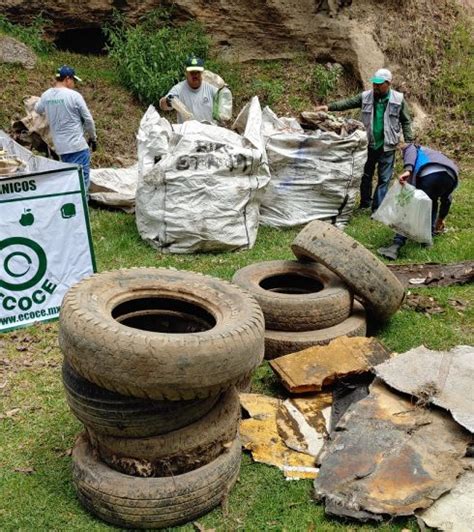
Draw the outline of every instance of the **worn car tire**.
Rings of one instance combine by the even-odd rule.
[[[149,268],[136,268],[97,274],[81,281],[68,291],[61,305],[59,335],[60,348],[71,366],[84,378],[102,387],[125,395],[162,400],[186,400],[214,396],[245,379],[262,360],[264,348],[264,321],[262,312],[254,298],[240,288],[225,281],[191,272]]]
[[[356,336],[365,336],[367,331],[366,318],[364,308],[358,302],[354,302],[354,308],[351,316],[341,323],[332,327],[320,330],[300,332],[293,332],[266,330],[265,335],[265,359],[272,359],[305,349],[317,345],[325,345],[335,338],[346,335],[351,337]]]
[[[102,519],[117,526],[131,528],[157,528],[168,527],[191,521],[211,510],[225,499],[238,477],[241,459],[241,448],[240,439],[236,438],[228,449],[215,460],[200,468],[182,475],[162,478],[141,478],[125,475],[110,468],[99,460],[86,437],[83,433],[78,439],[72,452],[73,480],[79,500],[88,510]]]
[[[140,438],[162,434],[179,429],[205,416],[213,407],[219,398],[215,396],[187,401],[158,401],[141,399],[122,395],[102,388],[78,375],[66,360],[64,361],[62,371],[63,381],[67,401],[74,415],[87,427],[99,434],[119,437]]]
[[[261,306],[263,312],[267,329],[287,331],[304,331],[327,328],[343,321],[350,316],[352,304],[352,295],[342,281],[330,271],[320,264],[280,260],[282,261],[270,261],[252,264],[237,271],[233,278],[233,282],[250,292]]]
[[[337,228],[325,222],[316,220],[308,224],[297,236],[292,245],[292,249],[297,259],[310,260],[322,263],[342,279],[364,303],[376,319],[384,321],[390,318],[399,308],[404,298],[404,288],[395,276],[383,263],[361,244]]]
[[[88,430],[89,435],[92,446],[97,450],[101,459],[113,469],[129,475],[153,477],[162,477],[180,474],[199,468],[216,459],[229,445],[236,438],[240,416],[240,401],[236,389],[232,386],[222,397],[207,415],[185,427],[169,433],[158,436],[145,438],[118,438],[96,434],[92,430]]]

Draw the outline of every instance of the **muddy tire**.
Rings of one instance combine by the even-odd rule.
[[[301,332],[293,332],[266,330],[265,335],[265,359],[273,359],[291,353],[297,352],[316,345],[325,345],[335,338],[346,335],[350,337],[359,336],[365,336],[367,331],[365,310],[359,303],[355,302],[353,312],[350,317],[341,323],[332,327],[320,330]]]
[[[240,407],[239,396],[234,386],[222,395],[222,397],[207,415],[191,424],[178,430],[158,436],[138,439],[118,438],[96,434],[88,429],[91,444],[98,452],[101,459],[112,468],[125,474],[130,475],[148,477],[162,477],[182,474],[203,466],[214,460],[223,453],[232,441],[236,438],[240,416]]]
[[[404,298],[404,288],[398,280],[383,263],[361,244],[335,227],[325,222],[319,221],[312,221],[296,237],[292,245],[292,249],[296,257],[301,260],[312,260],[323,264],[342,279],[364,303],[376,319],[384,321],[390,318],[399,308]]]
[[[62,352],[75,371],[88,380],[102,387],[124,395],[161,400],[187,400],[215,396],[246,378],[262,360],[264,347],[264,322],[262,312],[256,301],[244,291],[228,282],[191,272],[181,272],[165,269],[137,268],[96,274],[78,283],[68,291],[62,303],[60,317],[59,341]]]
[[[73,414],[87,427],[99,434],[119,437],[140,438],[162,434],[179,429],[205,416],[212,408],[220,397],[216,396],[188,401],[153,401],[135,398],[115,393],[100,387],[86,380],[76,373],[65,360],[62,370],[63,381],[67,401]]]
[[[85,508],[105,521],[121,527],[132,528],[157,528],[168,527],[191,521],[208,512],[224,500],[237,479],[239,473],[241,458],[241,448],[240,439],[236,438],[228,449],[216,459],[203,467],[182,475],[163,478],[140,478],[129,476],[113,470],[101,462],[93,451],[84,433],[78,439],[72,452],[73,480],[78,497]]]
[[[337,324],[349,317],[352,305],[352,296],[342,281],[325,267],[314,263],[300,263],[296,261],[270,261],[252,264],[237,271],[233,278],[233,282],[250,292],[261,306],[263,312],[267,329],[287,331],[303,331],[327,328]]]

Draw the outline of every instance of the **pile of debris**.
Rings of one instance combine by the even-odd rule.
[[[314,499],[323,503],[327,514],[364,521],[379,521],[396,517],[415,515],[427,525],[444,530],[470,530],[474,519],[472,500],[474,485],[474,462],[472,458],[472,433],[474,429],[474,409],[470,397],[474,388],[474,347],[459,346],[449,351],[432,351],[421,346],[402,354],[392,354],[373,338],[345,338],[334,339],[328,346],[313,347],[269,362],[291,396],[285,400],[272,399],[264,415],[258,407],[266,400],[258,396],[246,394],[241,397],[241,405],[252,417],[241,421],[241,434],[245,448],[251,451],[254,459],[281,468],[288,478],[314,478]],[[254,427],[260,424],[260,432]]]
[[[365,128],[362,122],[354,119],[344,119],[321,111],[315,112],[303,111],[300,116],[302,128],[309,130],[319,130],[327,132],[332,132],[344,138],[349,136],[356,131],[365,131]]]

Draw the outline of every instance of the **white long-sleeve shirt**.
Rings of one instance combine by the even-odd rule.
[[[55,87],[49,89],[44,92],[35,107],[35,111],[41,114],[46,114],[49,123],[54,144],[55,150],[59,155],[81,151],[89,148],[83,132],[86,132],[91,140],[96,140],[96,133],[94,121],[82,95],[75,91],[66,87]]]

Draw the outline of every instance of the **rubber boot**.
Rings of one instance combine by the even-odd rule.
[[[398,257],[399,251],[401,247],[399,244],[395,243],[388,247],[383,247],[378,249],[378,253],[384,257],[391,260],[396,260]]]

